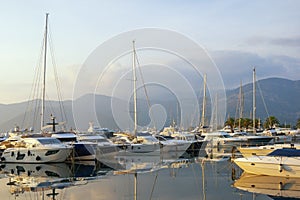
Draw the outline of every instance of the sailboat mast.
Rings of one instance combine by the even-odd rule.
[[[242,85],[242,81],[240,81],[240,85],[239,98],[239,131],[241,131],[241,120],[243,116],[243,96]]]
[[[252,113],[253,119],[253,134],[257,133],[256,132],[255,124],[256,106],[256,84],[255,86],[256,82],[256,75],[255,68],[253,68],[253,115]]]
[[[137,82],[136,73],[136,54],[135,45],[135,41],[133,41],[133,63],[132,67],[133,73],[133,87],[134,103],[134,136],[136,136],[137,130],[137,103],[136,86],[136,80]]]
[[[48,26],[48,17],[49,13],[46,13],[46,19],[44,41],[44,59],[43,76],[43,81],[42,96],[42,100],[41,117],[41,130],[44,125],[44,121],[45,107],[45,98],[46,82],[46,72],[47,56],[47,42]]]
[[[203,99],[202,110],[202,114],[201,123],[202,127],[204,126],[205,122],[205,115],[206,101],[206,74],[204,74],[204,82],[203,95]]]

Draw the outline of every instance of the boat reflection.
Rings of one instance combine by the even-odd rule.
[[[227,155],[214,154],[206,157],[192,157],[189,155],[185,157],[180,153],[155,156],[109,156],[105,159],[99,160],[95,162],[82,162],[54,164],[30,164],[2,163],[0,170],[0,177],[4,176],[0,181],[1,188],[0,193],[1,199],[28,199],[28,197],[36,199],[100,199],[174,199],[220,199],[220,193],[226,199],[237,199],[236,189],[231,186],[232,182],[231,175],[231,167],[235,165],[229,160]],[[243,192],[247,198],[252,196],[250,193]]]
[[[264,194],[276,199],[276,198],[280,197],[281,198],[296,199],[300,198],[300,178],[290,178],[284,177],[268,176],[258,175],[243,173],[239,179],[234,182],[233,186],[238,189],[253,193],[260,194]]]
[[[22,195],[26,196],[26,193],[32,192],[34,193],[38,193],[37,196],[41,196],[41,199],[44,199],[45,195],[52,199],[56,199],[59,194],[56,190],[62,190],[71,187],[76,186],[85,185],[89,182],[107,176],[109,171],[111,171],[111,169],[99,163],[93,162],[85,162],[66,164],[67,163],[47,164],[24,164],[10,163],[2,164],[0,169],[0,173],[6,175],[8,178],[8,183],[6,184],[9,188],[10,194],[16,197],[18,197]]]

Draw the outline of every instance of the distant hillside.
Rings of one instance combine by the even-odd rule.
[[[300,105],[299,101],[300,97],[300,81],[295,81],[279,78],[269,78],[261,80],[256,83],[256,114],[257,118],[261,118],[263,121],[267,116],[267,110],[270,116],[271,115],[275,116],[279,119],[281,124],[295,124],[297,119],[300,118]],[[253,88],[252,83],[246,85],[242,87],[244,95],[244,117],[250,117],[250,113],[252,112],[252,102]],[[239,87],[235,89],[227,92],[228,113],[231,117],[235,116],[236,107],[238,104]]]
[[[126,126],[132,118],[132,104],[122,100],[102,95],[97,95],[87,94],[73,101],[63,101],[64,109],[67,116],[67,127],[82,130],[87,130],[90,121],[99,122],[102,127],[107,127],[113,129],[120,128],[114,119],[111,108],[112,99],[116,103],[116,107],[114,111],[121,119],[121,123],[127,128]],[[257,110],[255,115],[263,121],[267,116],[267,112],[264,105],[263,100],[270,115],[274,115],[280,120],[281,124],[295,124],[297,119],[300,118],[300,81],[294,81],[278,78],[268,78],[257,82],[256,95],[257,103],[256,101]],[[23,128],[28,128],[32,126],[39,131],[40,120],[38,116],[35,120],[32,114],[26,113],[26,117],[24,118],[27,102],[6,105],[0,103],[0,131],[7,131],[13,128],[17,125]],[[179,121],[180,111],[175,97],[167,94],[162,98],[151,99],[151,105],[158,104],[164,108],[166,117],[166,121],[165,125],[169,125],[174,120]],[[238,103],[239,88],[227,91],[227,116],[234,117]],[[242,87],[244,95],[244,117],[250,117],[252,110],[252,84],[247,84]],[[150,118],[148,110],[147,100],[139,99],[138,109],[139,119],[139,125],[146,126],[150,123]],[[54,114],[59,122],[61,119],[59,109],[59,102],[55,101],[45,103],[48,105],[46,115],[46,122],[50,121],[50,114]],[[158,122],[163,115],[159,112],[155,118]],[[191,110],[187,112],[192,116],[194,113],[193,106],[191,104]],[[191,118],[185,118],[186,124],[191,124]],[[202,97],[199,97],[199,105],[202,105]],[[210,110],[210,106],[208,103],[207,110]],[[96,104],[90,107],[91,102]],[[73,111],[74,107],[76,107],[77,111]],[[24,123],[29,121],[33,124]],[[193,116],[195,119],[200,116]],[[210,119],[209,112],[207,118]],[[126,113],[130,113],[131,118]],[[35,100],[35,103],[40,100]],[[76,121],[74,120],[75,115]]]

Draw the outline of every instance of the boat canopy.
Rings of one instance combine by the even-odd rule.
[[[270,156],[280,156],[295,157],[300,157],[300,151],[299,149],[291,148],[284,148],[280,149],[277,149],[272,152],[269,154],[267,155]]]

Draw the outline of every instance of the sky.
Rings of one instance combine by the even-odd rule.
[[[205,49],[220,71],[225,87],[229,89],[239,86],[241,79],[245,84],[252,81],[252,67],[257,67],[257,78],[261,79],[269,77],[280,77],[295,80],[300,80],[300,20],[300,1],[279,0],[249,1],[234,0],[222,1],[200,1],[196,0],[184,1],[175,0],[157,1],[145,1],[130,0],[125,2],[120,0],[104,1],[91,0],[81,1],[77,0],[67,1],[54,0],[50,1],[19,1],[13,0],[11,1],[1,1],[0,12],[0,22],[1,26],[0,39],[0,81],[0,104],[7,104],[26,101],[30,93],[34,77],[35,68],[39,62],[45,22],[45,13],[49,13],[49,23],[55,61],[62,86],[62,91],[64,99],[71,99],[76,78],[82,66],[91,53],[100,45],[112,38],[125,32],[145,28],[157,28],[171,30],[187,37],[194,41]]]

